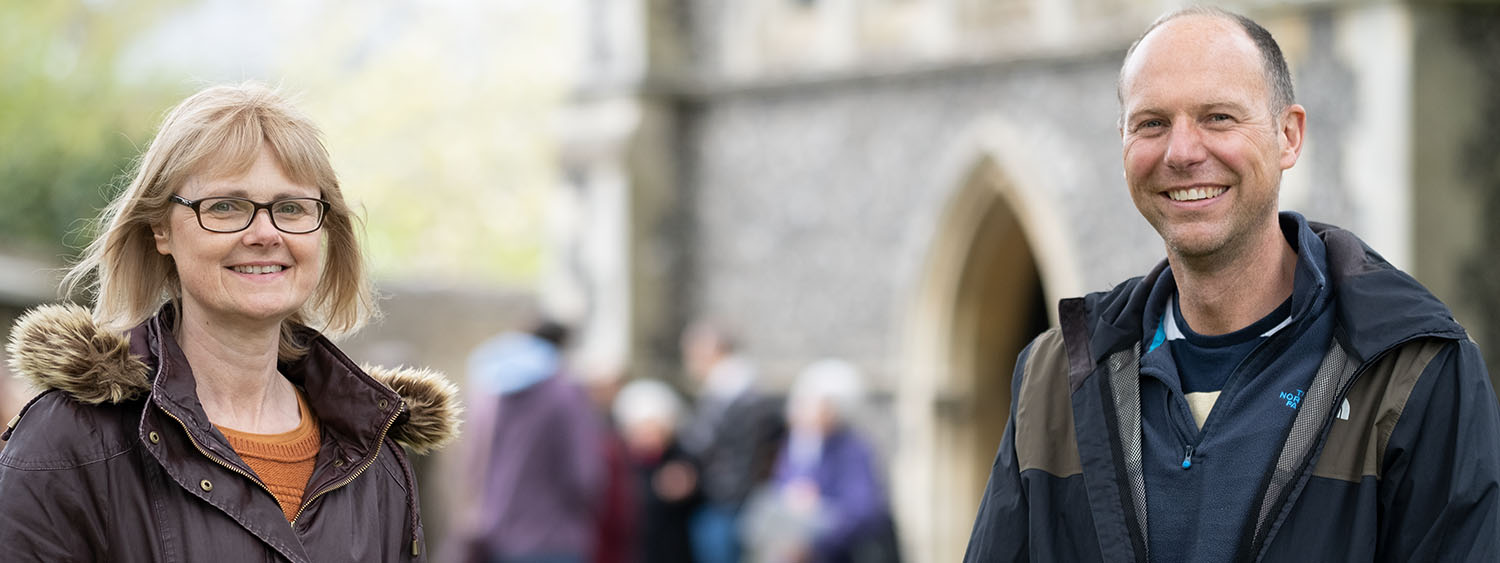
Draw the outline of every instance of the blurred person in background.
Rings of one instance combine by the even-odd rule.
[[[684,407],[681,399],[669,386],[659,380],[639,379],[629,383],[621,390],[614,403],[614,417],[624,434],[630,455],[635,467],[641,502],[640,552],[638,560],[644,563],[691,563],[695,561],[690,526],[692,518],[702,501],[697,463],[680,445],[677,439],[677,430]]]
[[[825,358],[804,368],[790,391],[787,402],[788,438],[778,455],[770,485],[746,507],[746,534],[757,563],[885,563],[899,560],[894,528],[885,491],[877,471],[877,460],[867,442],[859,436],[851,424],[864,403],[864,387],[860,373],[853,365],[841,360]]]
[[[588,378],[587,390],[591,401],[601,421],[602,433],[601,446],[606,468],[606,483],[596,524],[594,563],[637,563],[641,561],[637,556],[641,523],[641,501],[636,481],[636,470],[627,444],[612,416],[613,404],[621,389],[624,375],[620,370],[613,369],[598,373],[592,373]]]
[[[70,291],[86,284],[94,300],[92,312],[73,305],[41,306],[17,321],[8,350],[14,370],[41,390],[2,436],[10,441],[0,460],[0,561],[420,561],[426,556],[414,480],[401,444],[421,452],[441,445],[456,434],[457,413],[452,386],[432,372],[360,368],[323,335],[354,331],[373,313],[373,300],[357,238],[357,220],[346,203],[316,126],[280,96],[262,85],[207,87],[173,108],[138,162],[133,179],[102,213],[99,234],[64,280]]]
[[[700,462],[702,469],[701,482],[706,501],[694,517],[693,528],[695,554],[699,563],[734,563],[740,560],[742,545],[739,535],[738,516],[744,502],[752,490],[768,478],[771,464],[785,431],[780,402],[755,390],[756,372],[748,360],[736,354],[733,341],[724,329],[702,320],[688,327],[681,338],[684,369],[699,383],[696,413],[684,434],[684,445]]]
[[[582,563],[593,560],[602,496],[608,486],[603,425],[584,388],[568,378],[562,366],[569,330],[557,323],[543,319],[526,332],[505,332],[482,343],[470,354],[469,367],[477,420],[485,421],[475,438],[481,452],[477,515],[464,534],[464,557],[471,562],[498,563]]]

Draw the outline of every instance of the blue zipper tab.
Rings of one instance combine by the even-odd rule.
[[[1185,448],[1185,456],[1181,464],[1182,469],[1187,470],[1192,466],[1192,462],[1193,446],[1188,444]]]

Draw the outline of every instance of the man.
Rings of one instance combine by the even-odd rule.
[[[1043,334],[1021,353],[1014,373],[1011,415],[968,546],[967,561],[1500,561],[1500,411],[1479,352],[1442,303],[1348,232],[1277,210],[1281,172],[1295,165],[1303,145],[1306,111],[1294,102],[1285,62],[1271,35],[1249,19],[1214,9],[1194,8],[1163,16],[1127,52],[1118,83],[1125,174],[1133,202],[1166,243],[1166,262],[1113,290],[1060,303],[1060,327]]]
[[[768,478],[775,453],[785,432],[780,401],[761,394],[754,388],[755,370],[748,360],[736,354],[733,343],[725,331],[706,322],[698,322],[688,328],[681,339],[684,368],[700,383],[695,417],[684,436],[684,444],[702,465],[702,489],[706,501],[693,518],[692,529],[695,559],[701,563],[735,563],[741,559],[742,548],[739,536],[739,514],[746,500],[753,490]]]

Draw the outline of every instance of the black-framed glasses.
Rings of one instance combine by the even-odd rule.
[[[263,203],[240,197],[212,197],[190,200],[173,193],[170,200],[193,209],[201,228],[216,233],[232,233],[244,230],[250,226],[259,210],[266,209],[275,229],[290,234],[305,234],[319,229],[330,206],[328,202],[314,198],[285,198]]]

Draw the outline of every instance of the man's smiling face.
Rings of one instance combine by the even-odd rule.
[[[1190,15],[1167,21],[1143,38],[1121,72],[1123,166],[1134,205],[1165,241],[1170,254],[1188,258],[1210,257],[1224,253],[1233,254],[1260,229],[1275,228],[1281,172],[1295,164],[1300,148],[1301,107],[1294,105],[1273,114],[1271,89],[1261,56],[1251,38],[1234,22],[1210,16]],[[1288,118],[1297,124],[1296,139],[1288,139]]]

